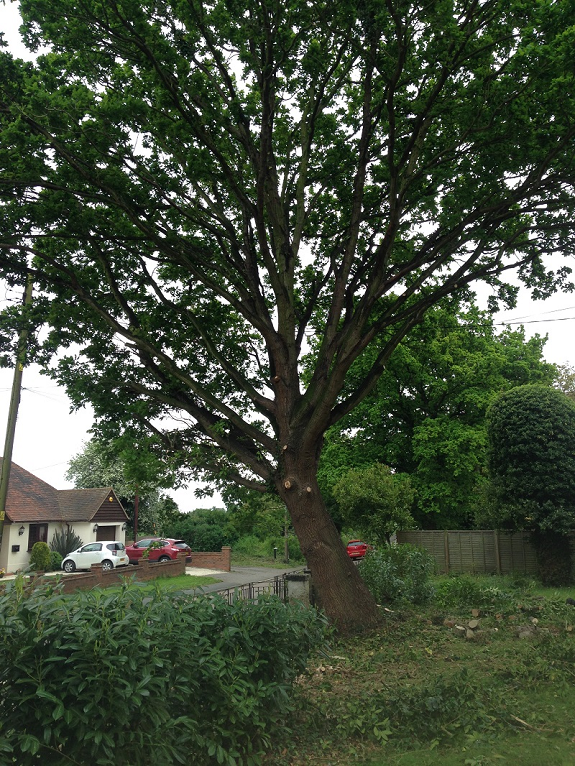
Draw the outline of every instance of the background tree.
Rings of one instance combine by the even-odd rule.
[[[575,405],[564,394],[549,387],[532,385],[518,387],[500,396],[488,411],[489,463],[493,509],[492,519],[502,528],[530,531],[537,556],[542,579],[545,584],[558,585],[572,582],[571,550],[567,534],[575,529]]]
[[[53,328],[30,348],[46,366],[55,349],[72,348],[54,372],[78,405],[90,400],[101,428],[154,432],[182,470],[267,491],[271,486],[288,508],[323,607],[342,628],[360,611],[363,627],[378,620],[377,607],[348,556],[322,500],[316,477],[324,434],[371,392],[394,349],[434,304],[477,279],[489,282],[497,298],[514,300],[504,275],[513,271],[541,298],[565,282],[566,268],[552,274],[545,265],[545,254],[573,251],[574,110],[573,5],[553,0],[423,3],[406,0],[364,0],[348,3],[252,1],[90,0],[21,0],[26,42],[33,51],[44,44],[50,51],[32,63],[0,57],[0,273],[17,286],[33,275],[37,299],[25,322]],[[351,391],[345,387],[348,372],[378,337],[380,350]],[[300,375],[304,340],[313,334],[322,339],[306,386]],[[14,311],[7,313],[2,338],[22,322]]]
[[[572,364],[568,363],[564,365],[558,365],[556,369],[556,373],[553,386],[566,395],[571,401],[575,401],[575,369]]]
[[[516,386],[531,383],[551,384],[556,374],[556,367],[545,362],[542,356],[545,339],[537,335],[526,341],[523,329],[497,331],[489,314],[478,310],[471,302],[450,301],[429,311],[422,322],[395,350],[372,393],[328,434],[320,468],[320,483],[326,497],[347,468],[358,468],[378,461],[391,466],[396,472],[408,474],[416,494],[413,512],[417,523],[424,528],[467,528],[474,525],[478,493],[487,481],[487,440],[485,420],[488,407],[500,393]],[[350,385],[364,373],[359,364],[350,373]],[[360,364],[370,364],[367,356]]]
[[[170,537],[184,539],[194,551],[219,551],[225,545],[230,545],[238,538],[230,522],[230,514],[224,509],[218,508],[210,509],[197,509],[189,513],[174,513],[164,525],[164,534]]]
[[[166,478],[163,464],[158,464],[154,457],[143,449],[125,448],[122,440],[115,443],[92,439],[83,445],[83,450],[71,459],[65,478],[79,488],[110,487],[114,489],[129,517],[132,533],[134,522],[135,494],[139,494],[138,515],[138,532],[157,535],[167,534],[168,527],[178,515],[178,506],[172,498],[160,492],[160,487],[165,486]]]
[[[387,545],[391,543],[391,536],[399,530],[412,528],[414,522],[410,511],[415,496],[408,476],[393,474],[389,467],[379,464],[375,464],[363,469],[351,469],[333,486],[333,494],[339,506],[344,521],[348,526],[358,530],[371,542]]]

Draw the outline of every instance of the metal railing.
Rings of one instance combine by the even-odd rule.
[[[287,597],[286,577],[291,574],[302,573],[304,569],[299,569],[263,581],[251,582],[246,584],[223,590],[214,591],[208,595],[213,596],[217,595],[225,599],[229,605],[239,599],[253,601],[257,601],[261,595],[274,595],[285,601]]]

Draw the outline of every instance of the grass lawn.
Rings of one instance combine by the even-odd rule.
[[[298,711],[289,719],[289,732],[280,732],[265,765],[285,766],[361,764],[367,766],[425,766],[429,764],[483,766],[502,764],[529,766],[573,766],[575,756],[575,608],[564,603],[568,592],[543,589],[525,578],[437,578],[436,600],[429,607],[389,607],[381,630],[362,636],[334,642],[328,656],[318,658],[298,686]]]
[[[132,582],[132,586],[140,588],[144,591],[151,591],[157,588],[166,591],[178,591],[196,589],[200,589],[204,586],[217,583],[222,581],[210,576],[181,575],[176,577],[159,577],[147,582],[138,582],[135,578]],[[107,591],[120,590],[121,586],[115,585],[104,589]]]

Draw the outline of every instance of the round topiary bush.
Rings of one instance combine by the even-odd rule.
[[[51,550],[50,553],[50,571],[56,571],[60,570],[63,558],[61,554],[57,551]]]
[[[38,571],[49,571],[51,567],[51,552],[49,546],[44,542],[36,542],[32,548],[30,556],[30,565],[33,570]]]

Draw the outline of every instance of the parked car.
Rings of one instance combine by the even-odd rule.
[[[62,561],[61,567],[64,571],[69,573],[77,570],[89,570],[92,564],[101,564],[104,571],[108,571],[119,566],[125,566],[129,564],[129,559],[124,544],[120,541],[106,541],[102,542],[95,542],[89,543],[68,554]]]
[[[186,563],[191,562],[192,554],[191,548],[182,540],[168,538],[148,537],[140,540],[131,545],[126,547],[126,552],[128,556],[130,563],[137,564],[142,557],[145,551],[149,548],[148,560],[162,562],[176,559],[179,553],[186,551]]]
[[[366,554],[370,550],[374,547],[360,540],[350,540],[347,545],[347,552],[349,557],[355,560],[362,559]]]

